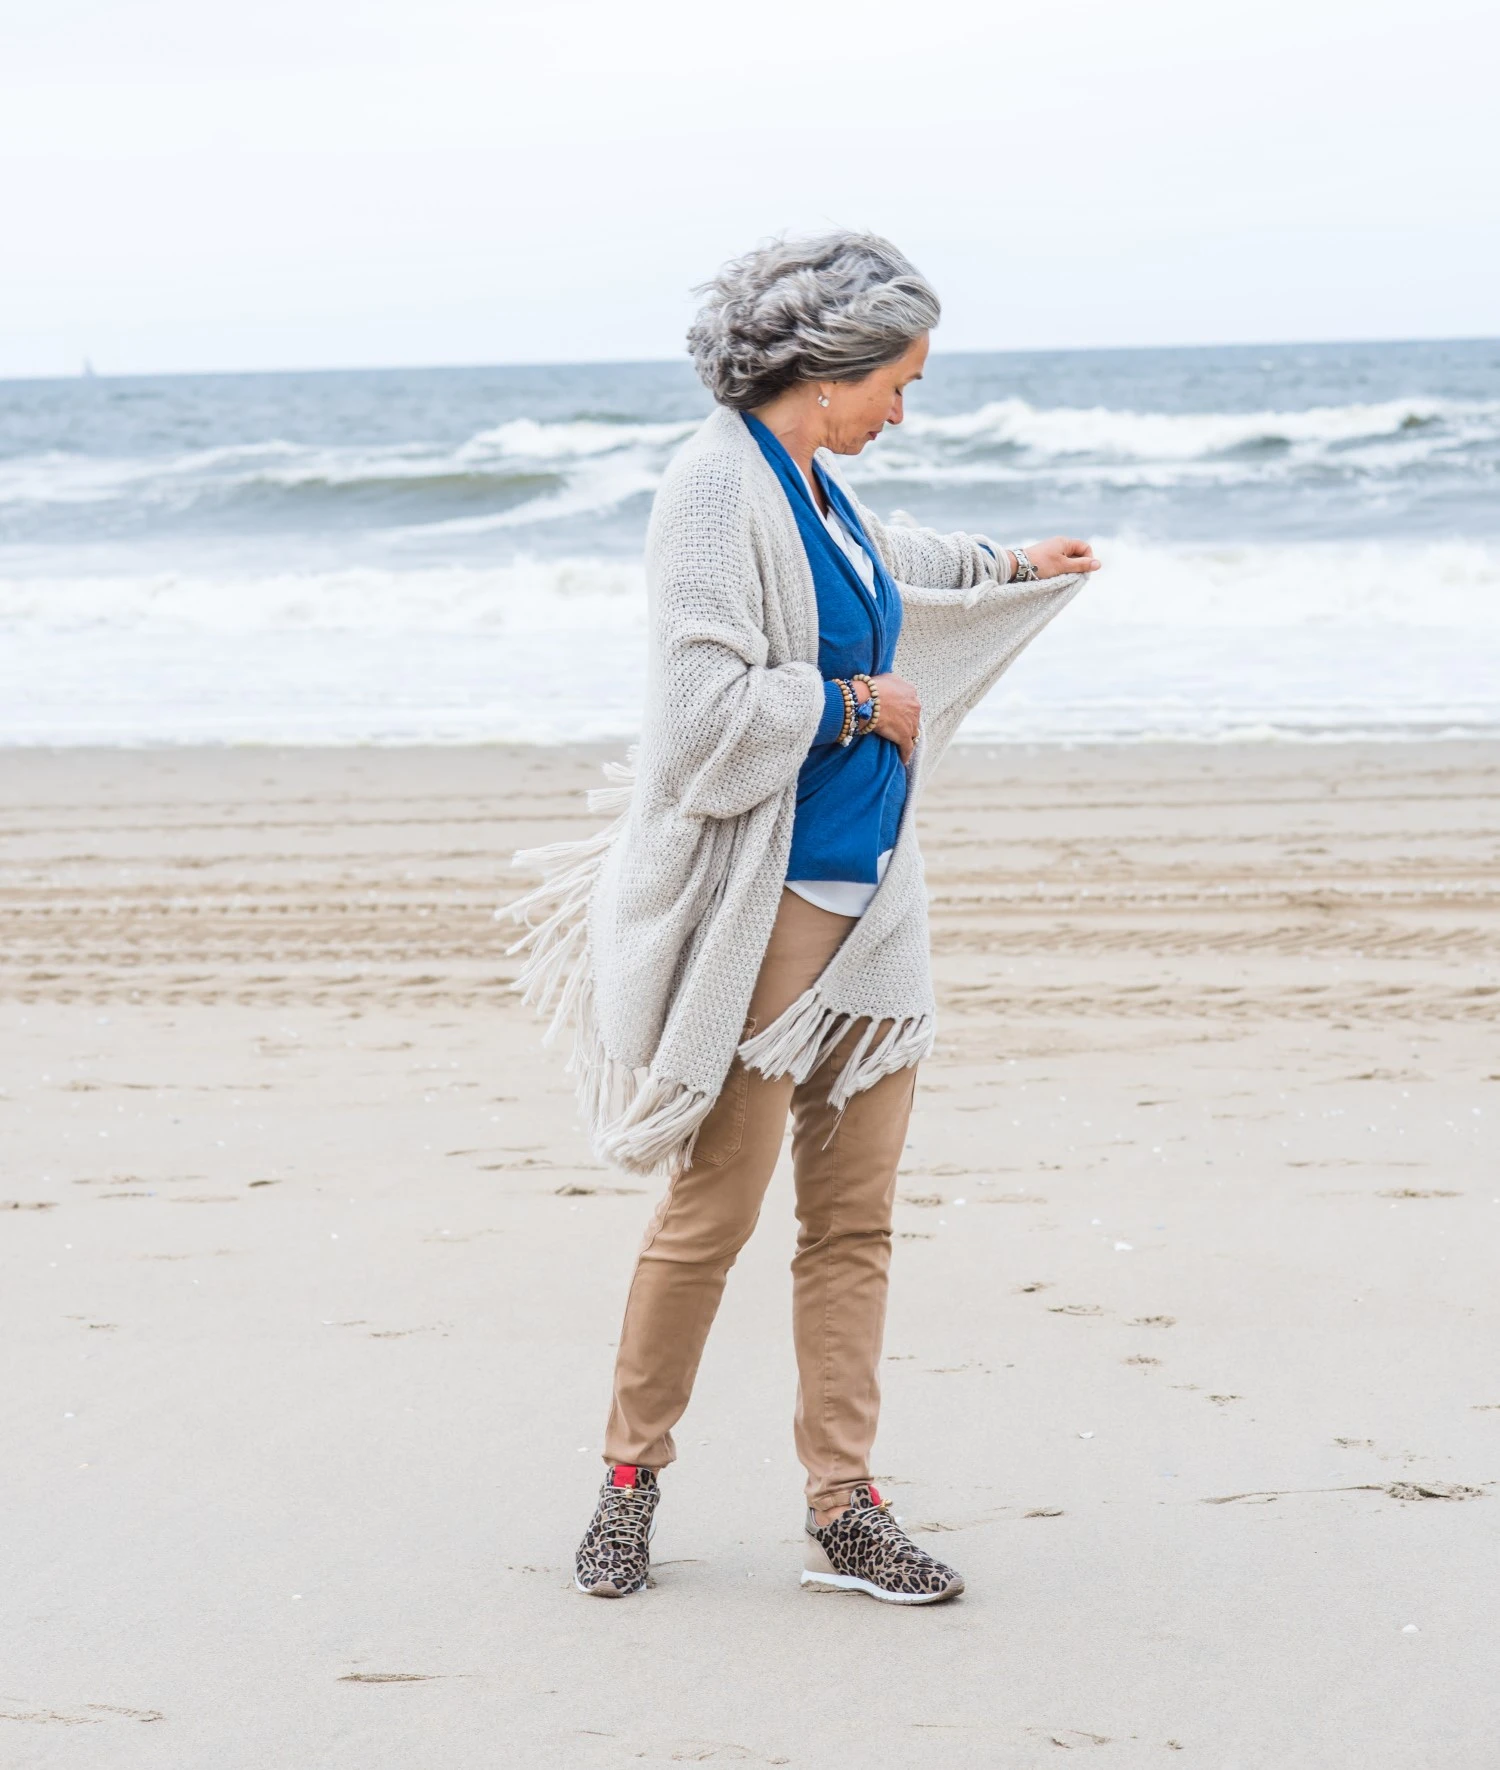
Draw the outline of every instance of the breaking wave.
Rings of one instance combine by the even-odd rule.
[[[1500,403],[1417,398],[1374,403],[1315,407],[1299,411],[1176,413],[1085,408],[1035,408],[1020,399],[991,402],[975,411],[946,416],[912,415],[903,426],[903,437],[939,443],[1006,447],[1054,460],[1072,457],[1153,462],[1190,461],[1236,452],[1281,449],[1315,450],[1390,439],[1423,442],[1440,430],[1455,442],[1500,438]]]
[[[158,528],[183,520],[294,528],[322,520],[366,523],[378,529],[474,533],[601,514],[653,492],[674,449],[694,429],[694,422],[541,421],[522,417],[481,431],[454,447],[411,442],[379,447],[308,446],[274,439],[153,457],[109,459],[57,450],[0,461],[0,527],[14,539],[96,515],[110,527],[127,521]],[[859,482],[901,481],[941,488],[1014,483],[1204,486],[1341,471],[1398,479],[1407,471],[1500,448],[1500,403],[1415,398],[1287,411],[1184,413],[1073,407],[1038,408],[1013,398],[947,416],[913,415],[849,468]]]

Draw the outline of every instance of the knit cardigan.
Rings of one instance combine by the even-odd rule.
[[[598,834],[516,855],[545,881],[505,911],[528,928],[512,949],[527,954],[515,988],[550,1020],[548,1039],[569,1028],[581,1110],[599,1156],[639,1175],[681,1168],[737,1054],[751,1069],[804,1081],[855,1022],[869,1023],[831,1084],[829,1103],[840,1110],[851,1096],[929,1053],[935,1029],[924,874],[912,815],[924,782],[967,712],[1082,585],[1081,575],[1007,586],[996,582],[998,549],[981,537],[883,524],[838,480],[903,595],[903,628],[893,668],[914,684],[924,708],[902,824],[886,873],[871,902],[816,982],[773,1023],[744,1038],[747,1008],[782,896],[799,774],[824,711],[816,601],[809,561],[784,491],[737,412],[718,407],[671,461],[655,498],[646,542],[649,630],[646,706],[634,767],[606,765],[615,786],[589,794],[591,809],[619,814]],[[820,451],[820,465],[838,479],[832,457]]]

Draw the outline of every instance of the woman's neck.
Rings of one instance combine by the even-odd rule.
[[[826,501],[813,466],[815,450],[823,444],[817,420],[818,408],[801,389],[792,389],[753,411],[753,415],[769,429],[799,468],[810,487],[819,511],[826,514]]]

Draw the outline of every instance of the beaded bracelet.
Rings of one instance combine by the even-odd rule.
[[[844,720],[836,742],[842,747],[847,747],[854,737],[856,722],[855,698],[850,683],[842,679],[834,679],[844,701]]]
[[[866,693],[865,702],[870,708],[869,714],[857,725],[857,735],[862,735],[875,729],[878,723],[880,711],[880,701],[879,694],[871,677],[864,673],[857,673],[850,679],[851,685],[861,682],[865,683]]]

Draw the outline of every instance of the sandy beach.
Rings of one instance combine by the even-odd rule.
[[[574,1121],[569,1080],[515,997],[496,905],[523,889],[511,851],[595,826],[581,799],[610,749],[9,750],[0,764],[0,1251],[6,1360],[0,1765],[96,1770],[452,1770],[688,1763],[1035,1770],[1077,1751],[1104,1770],[1495,1770],[1500,1536],[1500,745],[1428,744],[959,749],[923,806],[943,1032],[921,1081],[902,1188],[878,1475],[904,1519],[968,1576],[962,1600],[914,1612],[800,1590],[800,1473],[791,1454],[790,1191],[784,1172],[733,1281],[664,1490],[653,1591],[616,1606],[571,1591],[571,1551],[592,1507],[614,1335],[651,1188],[598,1167]]]

